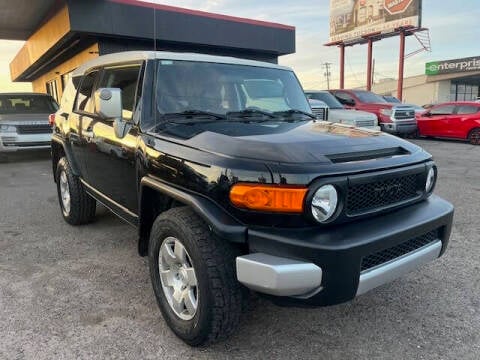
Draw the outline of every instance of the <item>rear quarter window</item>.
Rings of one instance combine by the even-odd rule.
[[[465,115],[478,113],[480,109],[480,107],[479,107],[472,105],[463,105],[458,107],[457,114],[463,114]]]

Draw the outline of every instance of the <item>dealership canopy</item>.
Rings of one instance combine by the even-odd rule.
[[[54,69],[61,74],[93,56],[128,50],[163,50],[189,52],[198,52],[276,62],[280,55],[289,54],[295,52],[295,28],[287,25],[236,17],[132,0],[16,0],[13,5],[12,1],[0,0],[0,39],[28,40],[10,65],[12,80],[33,82],[43,76],[51,77],[50,72]],[[86,55],[68,64],[65,63],[85,49]],[[64,64],[64,68],[58,69],[59,64]],[[45,89],[44,85],[38,89]]]

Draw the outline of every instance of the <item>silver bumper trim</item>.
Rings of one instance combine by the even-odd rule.
[[[317,293],[320,288],[322,279],[322,272],[321,268],[314,264],[270,255],[262,253],[255,253],[237,257],[236,262],[237,278],[240,283],[253,290],[260,292],[277,296],[294,296],[307,297]]]
[[[374,288],[389,282],[439,257],[442,247],[442,242],[439,240],[431,244],[398,258],[374,268],[361,273],[359,283],[356,296],[361,295]]]

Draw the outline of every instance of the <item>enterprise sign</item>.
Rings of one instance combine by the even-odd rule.
[[[429,62],[425,64],[425,75],[433,75],[453,73],[464,72],[476,71],[480,71],[480,57],[471,57],[465,58],[441,61]]]

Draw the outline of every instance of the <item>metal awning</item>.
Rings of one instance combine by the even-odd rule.
[[[17,0],[13,1],[9,0],[0,0],[0,39],[9,40],[27,40],[28,38],[48,16],[54,4],[59,1],[55,0]]]

